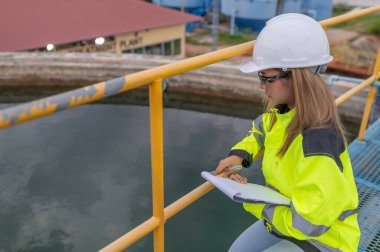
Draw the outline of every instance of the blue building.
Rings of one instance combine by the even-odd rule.
[[[175,9],[180,10],[183,8],[185,12],[195,15],[200,16],[204,16],[211,9],[212,5],[212,0],[151,0],[154,4]],[[197,22],[192,22],[194,23],[188,23],[186,26],[186,31],[188,32],[192,32],[193,30],[198,24]]]
[[[277,15],[285,13],[303,13],[319,21],[331,17],[333,5],[333,0],[257,0],[221,0],[221,12],[230,18],[232,25],[235,25],[240,28],[249,28],[254,31],[259,31],[264,27],[267,20]]]

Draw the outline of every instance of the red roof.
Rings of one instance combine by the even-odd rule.
[[[96,37],[113,35],[130,32],[167,26],[202,20],[202,18],[192,15],[174,10],[161,7],[139,0],[18,0],[16,1],[11,0],[0,2],[0,51],[16,51],[44,47],[49,43],[56,44],[60,44],[96,38]]]

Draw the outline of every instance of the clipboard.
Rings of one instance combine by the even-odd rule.
[[[290,206],[291,199],[276,191],[268,187],[252,183],[242,184],[227,178],[223,178],[215,176],[208,172],[205,171],[201,173],[202,177],[207,180],[231,199],[237,202],[242,203],[259,203],[281,205]]]

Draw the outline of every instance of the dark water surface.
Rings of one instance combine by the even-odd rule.
[[[149,108],[140,106],[110,105],[88,105],[1,131],[0,140],[0,251],[30,251],[35,252],[56,251],[96,251],[145,221],[152,215],[151,198],[151,176],[149,122]],[[201,171],[214,169],[219,160],[226,156],[231,146],[246,135],[251,126],[251,120],[211,114],[174,109],[164,109],[164,120],[165,205],[168,205],[204,182],[200,175]],[[232,202],[218,191],[214,190],[182,212],[167,221],[165,228],[165,243],[166,251],[179,251],[183,252],[198,251],[227,251],[234,239],[247,227],[255,221],[254,217],[243,210],[240,204]],[[151,234],[131,247],[128,251],[153,251]],[[244,172],[254,182],[262,181],[261,173],[252,168]]]

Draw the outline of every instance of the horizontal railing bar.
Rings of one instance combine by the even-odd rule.
[[[169,219],[179,212],[186,208],[188,206],[193,203],[213,189],[216,187],[209,182],[205,182],[187,194],[171,204],[165,208],[164,213],[165,211],[165,216],[166,220]]]
[[[159,226],[160,222],[160,218],[152,217],[146,221],[135,228],[126,234],[122,236],[108,245],[99,251],[102,252],[109,252],[122,251],[142,238],[147,235]]]
[[[351,89],[337,98],[335,100],[336,106],[338,106],[340,105],[354,95],[359,92],[366,87],[371,85],[375,80],[376,82],[376,77],[373,75],[360,84]]]
[[[355,18],[361,17],[370,14],[375,13],[380,11],[380,5],[377,5],[372,7],[366,8],[356,12],[352,12],[341,15],[324,20],[320,21],[321,26],[325,27],[330,26],[336,25],[342,23],[349,21]]]

